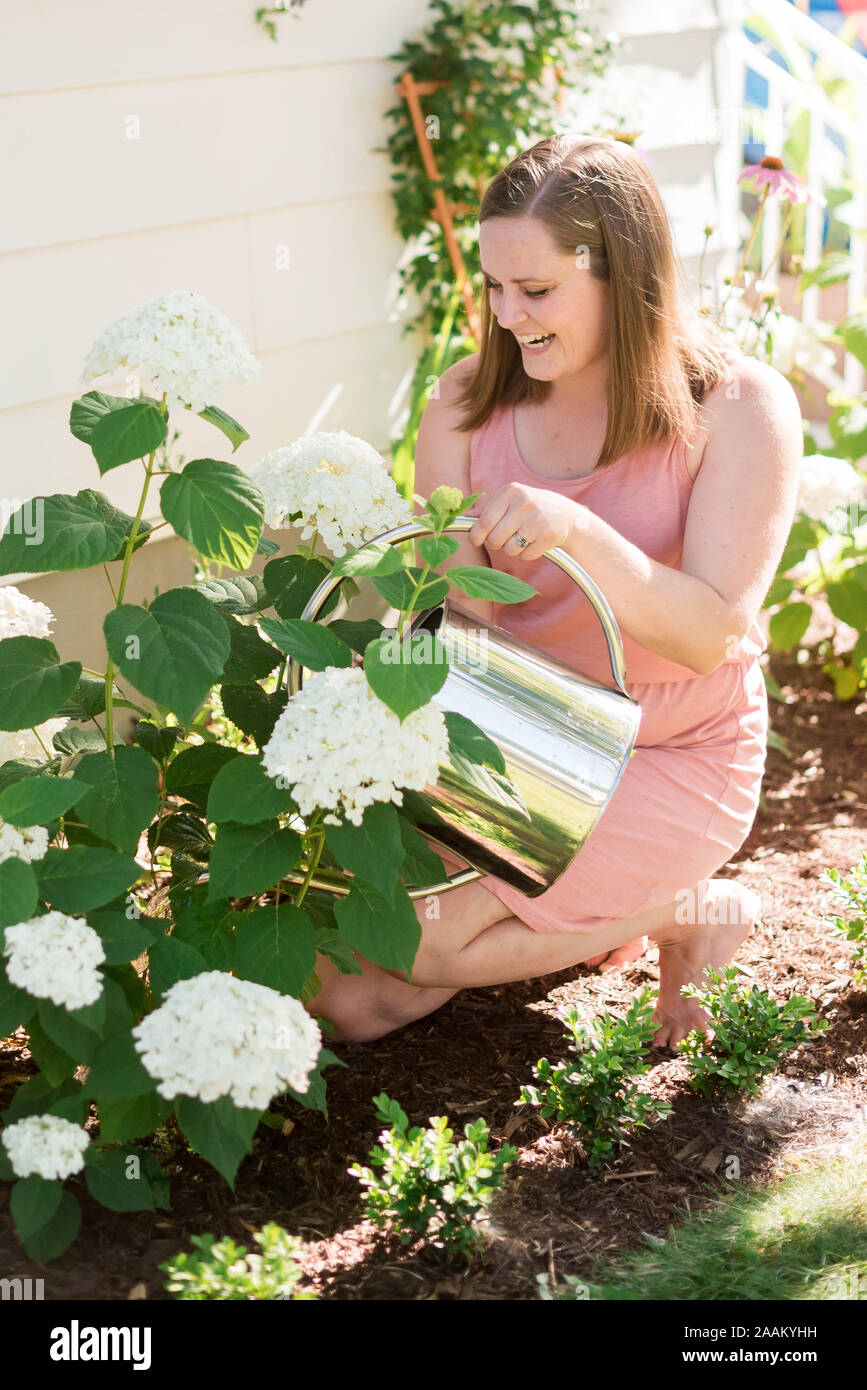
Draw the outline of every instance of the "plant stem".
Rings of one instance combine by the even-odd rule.
[[[94,725],[101,736],[105,739],[105,732],[100,725],[99,725],[95,715],[88,715],[89,719]]]
[[[128,580],[132,555],[142,519],[155,464],[156,450],[150,453],[145,466],[145,474],[136,514],[125,547],[120,583],[115,598],[115,610],[122,605]],[[112,659],[108,656],[105,677],[105,709],[106,719],[105,738],[107,750],[110,756],[114,759],[114,700],[113,689],[115,669]],[[167,416],[165,392],[159,407],[164,416]]]
[[[704,234],[704,239],[699,261],[698,272],[699,308],[701,310],[702,302],[703,280],[702,280],[705,257],[711,233],[706,230]]]
[[[296,906],[300,907],[312,880],[325,844],[325,831],[321,829],[314,831],[308,829],[308,836],[316,835],[317,842],[314,850],[310,858],[304,880],[294,901]]]
[[[792,216],[794,205],[790,201],[787,210],[784,216],[780,235],[774,252],[769,262],[766,270],[762,271],[760,278],[762,281],[769,275],[781,254],[784,245],[785,239]],[[780,273],[782,270],[782,263],[780,267]]]
[[[35,726],[31,726],[31,731],[35,736],[46,755],[50,760],[54,755],[47,747],[38,730]]]
[[[156,872],[156,852],[159,847],[159,838],[167,804],[167,793],[165,789],[164,769],[161,778],[161,784],[159,804],[157,816],[157,826],[154,839],[153,848],[149,849],[151,874],[155,890],[159,887]]]
[[[735,285],[745,269],[749,256],[762,220],[765,204],[770,191],[770,184],[764,186],[756,218],[743,252],[740,263],[730,283],[728,291],[721,305],[716,323],[720,324],[727,304]]]
[[[427,576],[431,569],[430,564],[426,562],[420,576],[416,582],[407,608],[401,611],[397,633],[398,640],[401,638],[407,621],[409,620],[415,608],[415,602],[425,583]]]

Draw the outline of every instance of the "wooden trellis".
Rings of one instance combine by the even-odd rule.
[[[471,331],[477,342],[481,342],[481,325],[470,282],[454,230],[453,214],[467,210],[467,204],[450,203],[446,198],[442,181],[425,128],[425,120],[419,99],[449,84],[444,81],[416,82],[411,73],[405,72],[397,86],[397,92],[407,103],[426,175],[433,186],[434,207],[431,215],[441,223],[446,244]]]

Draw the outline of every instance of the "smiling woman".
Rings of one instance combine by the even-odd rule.
[[[680,989],[728,961],[756,921],[759,903],[741,884],[712,877],[744,843],[756,813],[766,754],[767,698],[758,657],[765,643],[756,619],[784,547],[795,507],[802,439],[798,400],[782,375],[733,351],[726,336],[686,308],[682,275],[660,193],[639,154],[618,140],[553,137],[520,154],[492,180],[481,205],[479,246],[485,275],[481,352],[446,371],[420,425],[415,468],[420,493],[444,483],[477,497],[475,524],[443,567],[481,560],[526,579],[538,592],[524,603],[476,605],[476,612],[581,672],[606,683],[610,678],[603,637],[586,600],[544,555],[559,546],[578,561],[605,594],[622,630],[629,694],[644,710],[637,745],[599,823],[571,864],[545,893],[532,899],[492,875],[448,893],[434,921],[419,914],[421,941],[411,980],[364,964],[362,977],[329,978],[316,1004],[350,1038],[374,1037],[438,1007],[456,988],[506,983],[609,955],[611,965],[636,958],[649,935],[661,946],[657,1043],[673,1046],[706,1017]]]
[[[601,468],[633,449],[677,435],[688,438],[695,430],[697,401],[726,378],[729,339],[708,320],[686,312],[687,284],[673,245],[667,213],[656,184],[641,156],[628,144],[613,139],[553,137],[520,154],[486,189],[480,212],[480,248],[484,275],[482,347],[476,372],[463,397],[463,429],[471,433],[483,425],[497,405],[540,404],[562,393],[553,384],[570,376],[570,404],[607,405],[606,427],[596,461]]]

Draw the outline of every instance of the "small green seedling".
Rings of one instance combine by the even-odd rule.
[[[262,1252],[249,1254],[246,1247],[238,1245],[228,1237],[217,1242],[212,1234],[190,1237],[198,1253],[181,1252],[172,1259],[160,1265],[160,1269],[169,1276],[164,1287],[180,1301],[218,1300],[222,1301],[259,1300],[315,1301],[315,1294],[297,1292],[296,1287],[304,1275],[297,1262],[303,1248],[302,1242],[275,1223],[268,1223],[253,1237]]]
[[[454,1143],[447,1117],[430,1117],[430,1129],[407,1128],[408,1119],[398,1103],[384,1093],[374,1098],[374,1106],[386,1127],[368,1156],[377,1173],[357,1162],[347,1171],[367,1188],[366,1215],[380,1227],[389,1227],[405,1245],[421,1234],[434,1246],[469,1255],[482,1239],[480,1217],[502,1180],[505,1167],[517,1158],[517,1150],[506,1142],[497,1152],[488,1151],[489,1129],[483,1118],[464,1126],[464,1139]]]
[[[788,1052],[801,1045],[809,1043],[828,1028],[828,1020],[818,1020],[810,1000],[795,994],[782,1004],[757,986],[748,987],[739,983],[737,970],[727,966],[721,973],[709,968],[704,972],[708,982],[705,986],[687,985],[681,991],[682,996],[696,999],[708,1015],[714,1034],[712,1040],[696,1029],[681,1042],[681,1053],[688,1058],[688,1082],[691,1087],[706,1093],[715,1090],[736,1090],[755,1095],[763,1077],[776,1069]]]
[[[637,1080],[650,1070],[645,1057],[656,1028],[652,1020],[654,999],[647,986],[635,996],[623,1020],[606,1013],[582,1026],[575,1008],[562,1009],[559,1015],[571,1036],[568,1050],[574,1058],[554,1067],[543,1057],[532,1070],[539,1085],[522,1087],[519,1103],[538,1105],[540,1115],[568,1126],[585,1150],[589,1168],[595,1169],[609,1162],[630,1131],[647,1126],[650,1116],[664,1117],[671,1113],[671,1105],[642,1091]]]

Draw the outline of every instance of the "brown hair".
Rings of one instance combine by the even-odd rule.
[[[682,308],[686,301],[683,269],[673,245],[670,227],[659,189],[641,156],[626,143],[612,138],[555,136],[542,140],[515,158],[492,179],[483,196],[479,222],[494,217],[534,216],[547,226],[561,252],[574,256],[579,248],[589,257],[589,273],[611,284],[607,431],[597,466],[603,466],[646,445],[678,435],[689,443],[698,422],[696,407],[707,391],[727,377],[726,351],[732,352],[732,340],[709,320]],[[545,400],[551,384],[526,375],[515,335],[501,328],[491,310],[487,285],[482,292],[482,335],[477,365],[458,400],[467,412],[459,427],[463,432],[479,429],[497,406]]]

